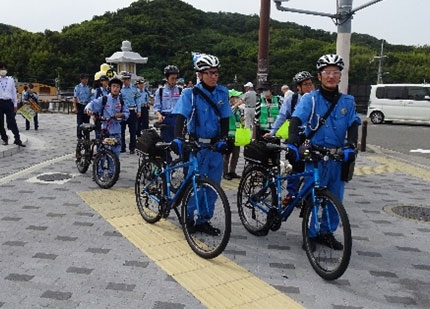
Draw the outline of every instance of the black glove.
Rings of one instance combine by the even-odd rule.
[[[299,151],[297,148],[297,146],[293,144],[287,144],[288,151],[287,151],[286,155],[286,159],[292,164],[299,161],[300,158]]]
[[[216,151],[221,153],[222,154],[227,154],[228,152],[229,151],[227,142],[225,140],[222,140],[218,141],[215,147],[215,149]]]
[[[355,148],[352,146],[348,146],[344,148],[343,149],[343,161],[346,162],[351,162],[355,161],[356,156],[355,152]]]

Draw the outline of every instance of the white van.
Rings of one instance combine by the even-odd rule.
[[[367,116],[368,116],[373,124],[379,124],[384,122],[399,121],[417,121],[430,122],[430,84],[380,84],[376,85],[372,85],[371,88],[369,103]]]

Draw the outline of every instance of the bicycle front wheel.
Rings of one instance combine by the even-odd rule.
[[[90,148],[87,141],[83,139],[80,139],[77,144],[76,148],[76,152],[75,156],[76,160],[75,161],[78,171],[83,174],[86,173],[90,165],[90,156],[88,152],[90,151]]]
[[[229,241],[231,230],[231,213],[229,203],[225,193],[219,185],[210,179],[206,178],[200,178],[196,180],[197,191],[195,191],[192,183],[187,187],[184,196],[181,211],[182,226],[185,237],[188,243],[194,252],[201,257],[206,259],[210,259],[214,258],[223,252]]]
[[[239,216],[242,223],[246,230],[252,234],[258,236],[263,236],[267,235],[271,225],[268,222],[268,216],[270,209],[276,209],[277,199],[276,189],[274,185],[267,186],[268,178],[267,176],[268,172],[264,167],[256,165],[248,166],[248,168],[243,175],[239,185],[237,197],[237,204]]]
[[[348,217],[343,205],[337,197],[328,190],[323,189],[315,191],[315,203],[312,203],[312,198],[310,197],[306,200],[302,223],[303,241],[303,246],[310,262],[315,271],[325,280],[334,280],[343,275],[349,264],[351,254],[352,242],[350,225]]]
[[[159,177],[155,178],[157,173],[161,168],[156,162],[144,159],[140,165],[136,176],[135,185],[135,193],[136,201],[139,212],[145,221],[149,223],[154,223],[160,220],[162,216],[160,209],[160,202],[165,194],[165,186],[163,177]]]
[[[93,168],[93,177],[98,186],[105,189],[111,188],[117,181],[119,177],[120,169],[120,163],[118,158],[116,154],[112,150],[108,149],[103,149],[97,153],[94,159]]]

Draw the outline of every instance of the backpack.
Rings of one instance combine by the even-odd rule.
[[[292,114],[295,109],[298,99],[298,93],[294,93],[292,97],[291,106],[291,112]]]

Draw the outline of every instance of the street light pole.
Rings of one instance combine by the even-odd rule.
[[[352,9],[352,4],[353,0],[337,0],[337,10],[336,14],[331,14],[291,8],[282,7],[280,3],[290,1],[288,0],[273,0],[276,4],[277,9],[281,11],[286,11],[306,14],[329,17],[332,18],[336,25],[338,33],[336,46],[337,50],[336,53],[344,59],[345,65],[343,72],[341,81],[339,85],[339,90],[347,94],[349,78],[350,54],[351,24],[352,15],[359,10],[363,9],[383,0],[373,0],[354,9]]]
[[[261,0],[260,5],[260,17],[259,40],[258,65],[257,78],[257,90],[262,86],[260,85],[267,83],[268,79],[268,69],[269,61],[268,57],[269,37],[269,31],[270,9],[270,0]]]

